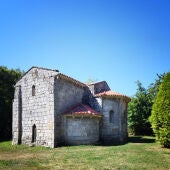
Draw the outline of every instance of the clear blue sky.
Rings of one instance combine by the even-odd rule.
[[[125,94],[131,96],[136,92],[136,86],[135,81],[140,80],[145,87],[146,87],[155,80],[157,72],[159,74],[170,71],[170,0],[76,0],[2,0],[0,3],[0,64],[12,68],[19,68],[26,71],[33,66],[40,66],[54,69],[58,69],[63,73],[73,77],[83,82],[85,82],[89,77],[100,80],[106,80],[112,89]]]

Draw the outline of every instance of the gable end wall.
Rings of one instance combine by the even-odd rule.
[[[22,103],[22,116],[21,139],[21,143],[26,144],[32,145],[32,130],[34,123],[36,126],[36,140],[35,145],[41,145],[45,146],[54,147],[54,77],[57,73],[53,71],[45,70],[41,69],[33,68],[16,84],[16,86],[20,86],[22,95],[21,97]],[[18,144],[18,137],[19,129],[18,118],[19,114],[18,105],[18,98],[16,97],[14,98],[13,107],[13,142],[14,144]],[[32,96],[32,88],[33,84],[35,87],[35,96]],[[14,93],[18,93],[16,87],[16,92]],[[18,96],[18,94],[14,95]]]

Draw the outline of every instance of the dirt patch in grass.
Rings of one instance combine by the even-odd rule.
[[[155,151],[162,152],[166,152],[170,154],[170,149],[164,148],[160,146],[157,145],[157,146],[146,147],[146,150],[150,151],[154,150]]]
[[[34,156],[34,155],[29,153],[25,154],[20,154],[12,153],[8,154],[10,153],[1,153],[0,156],[0,160],[12,160],[23,159],[27,159],[35,157]]]
[[[91,148],[90,145],[87,149],[86,145],[84,148],[78,148],[73,151],[89,151],[102,150],[107,149],[107,147],[103,147],[95,146],[97,147],[92,146]]]

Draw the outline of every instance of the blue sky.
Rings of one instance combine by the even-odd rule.
[[[157,72],[159,74],[170,71],[170,0],[15,0],[0,1],[0,64],[12,68],[19,68],[26,71],[33,66],[37,66],[55,69],[59,69],[63,73],[75,78],[83,82],[90,78],[101,80],[106,80],[110,86],[112,90],[120,92],[125,94],[131,96],[136,92],[136,86],[135,81],[139,80],[146,87],[155,80]]]

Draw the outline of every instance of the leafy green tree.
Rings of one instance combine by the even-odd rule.
[[[88,80],[84,83],[89,84],[94,83],[98,81],[96,78],[90,78],[92,77],[88,78]]]
[[[129,132],[134,134],[135,135],[151,135],[152,133],[152,131],[150,123],[148,119],[151,114],[152,102],[151,96],[150,96],[148,92],[142,85],[138,80],[137,82],[137,90],[136,94],[132,97],[131,101],[128,106],[128,122]]]
[[[147,93],[151,96],[149,97],[153,100],[153,104],[156,97],[157,92],[158,94],[160,84],[162,83],[162,80],[165,75],[165,73],[162,74],[158,75],[160,74],[157,74],[157,78],[154,83],[151,83],[147,91],[149,92]]]
[[[165,147],[170,147],[170,72],[168,72],[164,77],[162,82],[159,88],[159,90],[156,96],[156,98],[152,108],[152,113],[150,119],[149,119],[152,125],[152,127],[156,137],[156,140],[162,145]]]
[[[1,66],[0,67],[0,140],[9,139],[11,138],[12,132],[12,102],[14,94],[14,85],[19,78],[21,77],[22,73],[19,69],[13,70],[15,69],[8,69],[7,67]]]

